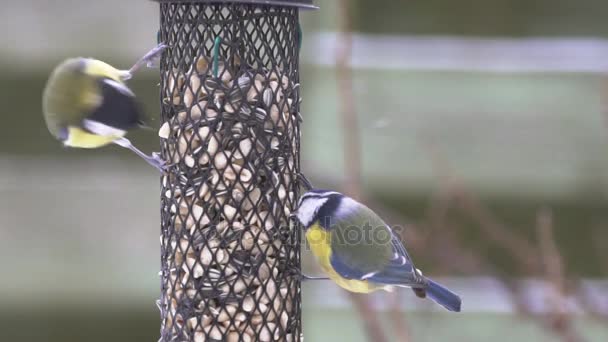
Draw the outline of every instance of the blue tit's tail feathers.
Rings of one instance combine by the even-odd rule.
[[[461,312],[461,298],[456,294],[450,291],[450,290],[428,278],[426,278],[428,285],[426,289],[426,293],[427,297],[431,299],[448,310],[454,312]]]

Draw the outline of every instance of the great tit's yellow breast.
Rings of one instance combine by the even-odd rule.
[[[101,77],[105,77],[110,78],[118,82],[124,83],[121,77],[121,71],[106,63],[105,62],[93,59],[87,59],[85,66],[85,73],[91,75]]]
[[[384,285],[377,285],[368,281],[348,279],[344,278],[337,273],[332,266],[330,260],[332,252],[331,249],[331,233],[322,228],[316,221],[306,232],[306,238],[312,252],[323,271],[327,274],[329,278],[342,288],[352,292],[363,293],[367,293],[386,288]]]
[[[101,147],[107,145],[111,143],[115,140],[122,137],[122,135],[116,135],[106,136],[96,135],[86,131],[78,127],[72,126],[68,126],[68,134],[67,139],[63,142],[67,146],[81,148],[96,148]]]

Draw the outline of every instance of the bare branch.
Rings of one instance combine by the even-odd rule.
[[[562,260],[561,256],[555,242],[553,232],[553,220],[551,211],[547,209],[541,209],[537,215],[537,232],[540,252],[544,267],[547,281],[552,287],[549,299],[552,311],[549,317],[549,327],[566,342],[578,342],[584,340],[576,332],[571,317],[568,312],[565,299],[566,294],[565,279]]]
[[[461,210],[477,222],[481,230],[487,238],[500,246],[510,252],[511,256],[521,264],[523,265],[527,272],[532,274],[537,273],[540,268],[535,248],[531,242],[515,233],[513,229],[505,226],[497,219],[492,214],[481,202],[478,198],[471,193],[461,181],[457,179],[446,161],[436,149],[432,143],[422,143],[428,150],[433,165],[433,169],[438,176],[443,188],[454,196],[456,203]]]
[[[342,121],[344,142],[345,170],[345,178],[344,191],[354,198],[362,200],[362,193],[360,187],[360,170],[361,166],[360,157],[360,146],[358,125],[352,89],[352,71],[350,67],[350,63],[352,52],[352,34],[350,0],[338,0],[338,19],[340,30],[340,38],[338,42],[336,57],[340,114]],[[353,293],[349,293],[349,297],[357,309],[365,325],[369,341],[382,342],[387,341],[378,317],[373,311],[369,303],[369,298]]]
[[[401,312],[400,305],[403,301],[402,291],[395,291],[387,295],[391,297],[391,301],[392,303],[390,311],[390,318],[394,332],[395,330],[396,337],[396,341],[403,342],[408,342],[411,340],[409,330],[407,325],[403,318],[403,313]]]

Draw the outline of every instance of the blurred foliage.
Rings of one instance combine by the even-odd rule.
[[[602,245],[608,242],[608,235],[599,233],[608,230],[607,219],[608,203],[605,199],[582,195],[568,198],[528,198],[524,200],[520,197],[505,196],[481,197],[481,202],[492,212],[493,217],[517,234],[524,237],[538,247],[535,227],[538,210],[548,207],[552,209],[555,236],[565,264],[565,270],[569,277],[606,277],[607,272],[605,255],[601,251]],[[450,226],[440,228],[450,230],[450,236],[457,238],[459,245],[476,252],[487,262],[494,265],[497,273],[506,277],[521,276],[534,276],[523,271],[520,265],[514,264],[513,258],[509,252],[489,241],[487,236],[480,233],[479,222],[472,220],[470,216],[452,206],[444,219]],[[410,194],[382,193],[376,192],[371,195],[379,203],[396,212],[402,213],[416,223],[429,224],[428,212],[432,200],[431,195],[414,196]],[[421,269],[432,270],[438,267],[431,258],[417,257],[417,264]],[[428,255],[425,250],[413,250],[412,255]],[[453,269],[452,265],[446,268]]]
[[[0,329],[4,341],[86,342],[145,342],[156,341],[158,337],[158,313],[153,309],[134,307],[118,309],[109,309],[96,304],[86,308],[65,306],[50,308],[42,308],[35,312],[27,312],[17,309],[8,312],[0,313]],[[480,342],[484,341],[503,342],[516,340],[523,341],[555,341],[555,336],[544,330],[532,319],[523,319],[509,315],[497,314],[478,314],[456,315],[429,313],[425,314],[406,313],[403,318],[414,341],[459,341]],[[342,341],[361,342],[365,341],[362,325],[358,325],[357,314],[350,310],[317,310],[304,307],[304,336],[307,341]],[[591,318],[577,317],[575,323],[582,335],[590,341],[605,341],[608,337],[608,331],[603,327],[602,323]],[[389,313],[380,313],[388,328]]]
[[[384,0],[369,1],[365,0],[354,0],[357,4],[354,19],[356,31],[375,33],[438,34],[449,35],[496,36],[532,36],[537,35],[556,36],[571,35],[608,36],[608,28],[605,24],[605,14],[608,9],[608,3],[603,0],[583,0],[579,1],[561,0],[467,0],[455,1],[433,0],[410,0],[406,1]],[[322,6],[329,1],[318,1]]]

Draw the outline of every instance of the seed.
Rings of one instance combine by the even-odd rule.
[[[201,250],[200,257],[200,261],[203,265],[208,266],[210,265],[213,259],[213,252],[210,250],[208,246],[206,246]]]
[[[238,78],[237,83],[239,88],[242,89],[248,89],[251,85],[251,78],[247,76],[242,76]]]
[[[274,136],[271,140],[270,147],[271,145],[271,149],[276,150],[278,150],[279,146],[279,138],[275,137]]]
[[[279,328],[278,330],[275,323],[267,323],[267,324],[263,326],[260,332],[260,341],[263,342],[268,342],[279,339]]]
[[[246,183],[250,182],[253,177],[253,175],[251,171],[247,169],[242,169],[239,175],[240,180],[242,183]]]
[[[203,126],[198,129],[198,135],[201,140],[205,141],[210,131],[210,128],[207,126]]]
[[[243,291],[247,288],[247,284],[241,279],[239,279],[234,283],[233,288],[234,293],[239,293]]]
[[[268,79],[271,81],[276,81],[280,78],[279,77],[276,71],[273,71],[268,75]]]
[[[199,159],[199,161],[198,161],[200,165],[204,165],[208,164],[210,160],[209,155],[206,151]]]
[[[194,106],[190,108],[190,120],[194,121],[198,121],[201,117],[203,112],[207,106],[207,101],[200,101]]]
[[[273,91],[271,88],[267,88],[264,90],[263,97],[264,104],[266,107],[270,107],[274,96]]]
[[[203,183],[200,187],[199,189],[198,196],[201,199],[206,199],[207,195],[210,194],[209,189],[209,187],[207,183]]]
[[[184,103],[188,108],[192,106],[193,102],[198,99],[198,95],[194,95],[200,91],[201,81],[198,75],[192,74],[189,79],[189,84],[186,88],[186,90],[184,96]]]
[[[289,317],[287,313],[288,312],[282,311],[280,317],[280,322],[283,329],[284,330],[286,330],[288,325]]]
[[[194,167],[195,163],[195,161],[193,157],[189,155],[187,155],[184,159],[186,165],[191,168]]]
[[[193,272],[193,274],[192,272],[194,278],[197,279],[203,276],[204,270],[202,265],[197,263],[198,264],[194,265]]]
[[[266,110],[258,107],[255,109],[255,113],[256,119],[262,122],[266,119],[267,114]]]
[[[251,296],[247,296],[243,301],[242,306],[243,310],[247,312],[249,312],[253,311],[255,304],[253,299]]]
[[[216,110],[211,108],[207,108],[205,111],[205,117],[210,120],[218,119],[217,118],[219,114]]]
[[[187,320],[187,326],[190,330],[194,330],[197,326],[198,325],[198,321],[197,317],[192,317]]]
[[[244,139],[239,142],[239,150],[240,152],[242,157],[245,158],[248,156],[252,149],[252,141],[249,139]]]
[[[237,310],[236,306],[230,305],[226,305],[220,312],[218,316],[217,321],[221,323],[227,321],[232,317],[234,316]]]
[[[229,205],[225,205],[224,208],[224,215],[227,220],[233,220],[237,212],[237,209]]]
[[[270,117],[271,121],[275,126],[280,124],[281,122],[281,117],[279,109],[276,105],[273,105],[271,108],[270,113]]]
[[[250,320],[253,325],[260,325],[263,321],[263,317],[260,315],[253,315]]]
[[[278,194],[279,199],[284,200],[286,198],[287,194],[287,192],[284,186],[284,185],[281,184],[279,187]]]
[[[203,328],[205,329],[204,330],[212,340],[222,340],[222,336],[225,331],[225,328],[221,326],[207,326]]]
[[[247,198],[244,202],[243,205],[243,210],[248,211],[252,210],[255,205],[257,205],[258,201],[261,196],[261,191],[259,188],[255,188],[248,194]]]
[[[227,342],[237,342],[246,340],[243,338],[242,340],[238,332],[230,332],[227,337]],[[247,336],[246,334],[245,336]]]
[[[216,154],[216,153],[219,147],[219,142],[218,138],[214,135],[211,135],[207,147],[207,153],[211,156],[217,155]]]
[[[209,64],[207,57],[204,57],[202,56],[198,58],[196,62],[196,71],[200,74],[205,74],[208,72]]]
[[[252,235],[251,231],[246,231],[243,235],[242,241],[242,245],[243,249],[248,250],[249,250],[254,246],[255,242],[255,240],[253,234]]]
[[[214,158],[214,165],[218,170],[222,170],[227,166],[228,160],[228,159],[225,153],[217,153]]]
[[[224,178],[227,180],[232,181],[236,180],[237,176],[237,175],[241,170],[241,166],[240,166],[236,164],[232,164],[230,168],[226,169],[223,174]]]
[[[159,130],[159,137],[163,138],[164,139],[168,139],[170,134],[171,129],[169,123],[167,122],[165,122],[161,127]]]
[[[224,104],[224,110],[228,113],[232,114],[235,113],[235,107],[231,104],[233,103],[228,102]]]

